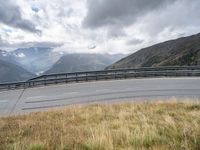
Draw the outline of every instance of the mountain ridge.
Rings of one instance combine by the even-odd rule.
[[[16,64],[21,67],[27,70],[28,71],[38,75],[42,73],[51,68],[54,63],[62,56],[59,52],[55,52],[53,51],[54,49],[50,47],[30,47],[28,48],[20,48],[16,49],[13,51],[9,52],[2,50],[0,50],[0,59],[11,63]]]
[[[171,66],[200,65],[200,33],[198,33],[198,34],[186,37],[184,37],[177,39],[171,40],[156,44],[146,48],[144,48],[122,59],[108,67],[105,69],[110,69],[131,68],[148,67],[167,66]]]
[[[79,53],[73,54],[67,54],[63,56],[47,71],[43,74],[61,73],[79,72],[84,71],[93,71],[102,70],[109,65],[110,65],[118,60],[124,56],[125,55],[119,54],[114,55],[104,54],[95,54]]]
[[[29,79],[35,77],[35,75],[29,72],[23,68],[17,65],[5,61],[0,59],[0,83],[6,83],[13,82],[24,81]]]

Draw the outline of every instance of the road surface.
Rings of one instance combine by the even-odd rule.
[[[24,89],[10,91],[6,91],[0,92],[0,116],[6,116],[11,115],[22,114],[35,111],[39,111],[56,107],[60,107],[69,105],[90,103],[97,102],[95,103],[104,102],[122,101],[146,100],[164,98],[178,97],[193,98],[200,98],[200,78],[157,78],[153,79],[132,79],[122,80],[106,81],[90,82],[71,84],[58,85],[43,87],[31,88],[23,90]]]

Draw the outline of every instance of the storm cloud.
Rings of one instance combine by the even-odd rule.
[[[171,4],[176,0],[94,0],[88,0],[87,3],[88,11],[86,16],[83,22],[83,26],[91,28],[96,28],[104,26],[114,25],[119,26],[126,26],[131,24],[137,20],[137,18],[149,12],[163,7],[169,4]]]
[[[144,40],[135,38],[130,39],[132,40],[127,41],[127,44],[130,45],[136,45],[140,44],[144,42]]]
[[[16,43],[12,44],[14,43],[8,43],[8,42],[1,39],[1,36],[0,39],[0,49],[7,50],[15,50],[17,48],[25,48],[36,47],[55,48],[59,47],[63,45],[63,43],[59,43],[47,42],[48,41],[42,42],[28,42]]]
[[[77,52],[86,53],[122,53],[129,54],[151,45],[184,36],[196,34],[200,32],[200,0],[0,0],[0,47],[10,47],[17,48],[27,46],[48,46],[53,47],[55,46],[57,51],[73,53]],[[41,36],[31,33],[38,33],[39,28],[42,32]]]
[[[18,6],[16,5],[14,0],[0,0],[0,22],[9,26],[10,26],[21,29],[27,31],[35,33],[40,33],[40,30],[37,30],[34,24],[30,21],[22,18],[22,15]]]

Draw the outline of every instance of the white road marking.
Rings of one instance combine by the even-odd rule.
[[[33,96],[35,97],[30,97],[26,98],[27,100],[32,99],[45,98],[47,96]]]
[[[79,94],[81,92],[66,92],[61,95],[68,95]]]
[[[102,89],[98,90],[95,90],[95,92],[106,92],[111,90],[109,89]]]
[[[49,96],[34,96],[35,97],[30,97],[26,98],[26,100],[39,99],[45,99],[49,97]],[[75,95],[81,93],[79,92],[69,92],[67,93],[59,94],[59,96],[64,97],[62,96]],[[56,95],[54,96],[56,97],[58,96]],[[50,97],[54,97],[52,96],[50,96]]]
[[[81,92],[69,92],[67,93],[60,94],[58,95],[62,97],[65,96],[72,95],[76,95],[80,93]]]

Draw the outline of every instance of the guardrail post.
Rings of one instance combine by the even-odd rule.
[[[25,90],[26,86],[26,82],[23,83],[23,87]]]
[[[55,84],[58,84],[57,79],[57,75],[55,75]]]
[[[136,78],[136,72],[134,72],[133,77]],[[131,76],[132,78],[132,75]]]
[[[75,74],[76,78],[76,82],[78,82],[77,76],[79,75],[77,73]]]
[[[126,75],[127,71],[124,71],[124,77],[126,80],[127,76]]]
[[[47,85],[46,81],[46,77],[44,77],[44,85],[46,86]]]
[[[65,82],[68,83],[68,79],[67,81],[68,75],[66,73],[66,78]]]
[[[104,72],[105,76],[105,80],[107,80],[107,74],[108,73]]]
[[[88,73],[86,73],[86,81],[88,81]]]

